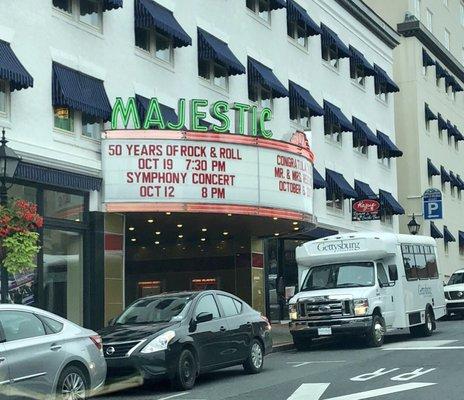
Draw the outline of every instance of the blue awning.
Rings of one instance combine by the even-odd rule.
[[[313,165],[313,188],[316,189],[322,189],[326,188],[327,185],[324,179],[320,173],[317,170]]]
[[[451,171],[449,172],[450,180],[450,184],[452,188],[460,188],[460,183],[457,179],[455,174],[453,174],[455,173]]]
[[[435,62],[425,49],[422,50],[423,62],[423,66],[425,67],[430,66],[434,66],[435,64]]]
[[[326,173],[327,191],[326,189],[327,198],[331,200],[333,192],[340,193],[344,199],[349,198],[354,199],[358,197],[357,193],[350,185],[346,180],[343,175],[339,173],[332,170],[326,169]]]
[[[443,228],[443,234],[445,243],[454,242],[457,240],[455,238],[449,230],[446,225]]]
[[[459,243],[459,247],[463,247],[464,245],[464,232],[462,231],[458,231]]]
[[[379,149],[383,150],[384,154],[387,158],[396,157],[400,157],[404,154],[403,153],[393,142],[389,137],[389,136],[379,131],[377,131],[377,136],[380,141],[380,144]]]
[[[430,177],[435,176],[439,176],[440,174],[440,170],[436,167],[435,166],[430,159],[427,159],[427,163],[428,175]]]
[[[135,5],[135,25],[137,28],[152,29],[157,29],[167,35],[172,36],[173,40],[173,47],[179,47],[188,46],[192,45],[192,39],[184,30],[175,18],[173,12],[151,0],[136,0]]]
[[[458,126],[454,125],[454,134],[456,141],[462,141],[464,140],[464,136],[461,132],[457,127]]]
[[[42,166],[28,163],[21,161],[18,165],[15,175],[15,179],[22,180],[65,188],[86,191],[98,191],[101,189],[102,179],[98,177],[85,175]]]
[[[449,174],[443,166],[441,166],[440,169],[441,177],[441,181],[443,184],[447,182],[451,182],[451,178]]]
[[[340,108],[329,102],[324,99],[324,115],[325,123],[336,125],[340,127],[340,132],[353,132],[355,129],[353,125],[349,120],[343,113]]]
[[[255,84],[260,84],[272,92],[273,98],[288,97],[289,93],[285,87],[278,79],[271,69],[265,66],[256,60],[248,56],[248,80],[249,90],[252,89]]]
[[[110,120],[111,116],[112,108],[104,87],[103,81],[57,63],[53,63],[52,68],[53,77],[52,80],[52,105],[58,107],[62,106],[81,111],[95,117],[101,118],[105,121]]]
[[[167,124],[169,122],[173,124],[177,124],[179,119],[176,111],[172,108],[161,103],[159,103],[160,110],[163,117],[164,122]],[[144,119],[149,106],[150,99],[136,94],[135,96],[136,100],[136,105],[139,112],[140,118],[143,124]],[[185,126],[181,129],[186,129]]]
[[[459,190],[464,190],[464,182],[460,176],[458,175],[456,175],[456,178],[459,183]]]
[[[437,117],[431,110],[427,103],[425,103],[425,116],[427,121],[435,120],[439,119]]]
[[[199,60],[213,60],[224,66],[228,71],[229,75],[240,75],[246,73],[246,69],[232,52],[226,43],[200,28],[198,28],[198,54]]]
[[[4,80],[9,82],[10,91],[25,89],[33,86],[33,79],[16,56],[10,46],[10,44],[4,41],[0,40],[0,79]]]
[[[438,113],[438,127],[440,131],[447,130],[448,128],[447,122],[444,120],[440,113]]]
[[[353,133],[353,137],[359,141],[367,143],[367,145],[377,145],[377,146],[381,144],[378,138],[368,126],[366,123],[357,118],[353,116],[353,125],[355,129]]]
[[[464,89],[457,81],[456,79],[453,83],[453,88],[454,92],[463,92],[464,90]]]
[[[432,220],[430,223],[430,231],[431,237],[435,239],[439,239],[443,238],[443,235],[436,226],[434,222]]]
[[[323,46],[334,46],[338,51],[338,58],[349,58],[351,54],[350,50],[342,41],[337,34],[325,25],[321,24],[322,35],[321,36],[321,42]]]
[[[279,9],[286,8],[286,1],[284,0],[270,0],[270,8],[271,10],[275,10]]]
[[[385,85],[386,91],[389,93],[395,92],[399,92],[400,90],[396,83],[389,77],[385,70],[384,70],[376,64],[374,64],[374,68],[376,73],[375,76],[375,85],[377,89],[380,86]]]
[[[305,32],[305,37],[321,34],[321,30],[319,26],[312,20],[305,9],[293,0],[287,0],[287,21],[296,23],[300,26],[304,28]]]
[[[367,76],[375,76],[376,72],[374,68],[366,59],[363,54],[352,46],[351,45],[349,46],[350,52],[350,67],[353,71],[356,66],[362,66],[364,69],[364,75]]]
[[[445,78],[448,74],[448,73],[437,61],[436,64],[436,78],[438,79]]]
[[[383,190],[379,190],[379,196],[380,202],[383,208],[387,210],[391,215],[401,215],[405,214],[405,210],[393,196],[391,193]]]
[[[100,2],[102,6],[102,11],[108,11],[113,9],[122,8],[123,6],[123,0],[101,0]],[[93,4],[89,4],[89,5],[90,6],[86,7],[85,3],[81,2],[80,5],[79,11],[82,15],[91,14],[95,12],[95,8],[94,8]]]
[[[290,119],[296,119],[298,115],[298,108],[305,108],[308,112],[308,116],[324,116],[324,110],[317,102],[308,91],[299,85],[289,80],[289,95]]]
[[[378,197],[368,184],[359,180],[355,180],[355,190],[358,194],[357,198],[362,199],[377,199]]]

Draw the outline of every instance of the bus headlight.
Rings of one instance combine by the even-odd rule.
[[[297,309],[296,304],[290,304],[289,307],[289,317],[291,320],[295,320],[298,319]]]
[[[368,299],[355,299],[354,302],[354,315],[357,316],[364,316],[367,314],[369,306]]]

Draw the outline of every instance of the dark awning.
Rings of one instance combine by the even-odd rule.
[[[449,173],[450,179],[450,183],[451,187],[460,188],[460,183],[457,179],[456,174],[455,176],[454,172],[450,171]]]
[[[164,122],[167,123],[169,122],[173,124],[177,124],[179,119],[176,111],[172,108],[161,103],[159,103],[160,110],[163,117]],[[135,96],[136,100],[136,105],[139,112],[140,117],[142,124],[145,118],[146,113],[148,110],[150,99],[136,94]],[[185,126],[181,129],[186,129]]]
[[[461,132],[457,127],[458,126],[454,125],[454,133],[456,141],[462,141],[464,140],[464,136]]]
[[[438,127],[440,131],[447,130],[448,128],[447,122],[444,119],[441,115],[442,114],[438,113]]]
[[[405,214],[405,210],[393,196],[391,193],[383,190],[379,190],[379,196],[380,202],[383,208],[387,210],[392,215],[401,215]]]
[[[86,113],[95,117],[101,118],[105,121],[110,120],[112,109],[104,87],[103,81],[57,63],[53,63],[52,68],[53,77],[52,80],[52,105],[58,107],[62,106],[81,111]]]
[[[425,103],[425,116],[427,121],[436,120],[437,120],[437,116],[433,113],[427,103]]]
[[[435,166],[430,159],[427,159],[427,163],[428,175],[430,177],[435,176],[439,176],[440,174],[440,170],[436,167]]]
[[[246,69],[232,52],[226,43],[200,28],[198,28],[198,56],[200,60],[214,60],[227,68],[229,75],[240,75],[246,73]]]
[[[430,229],[431,237],[435,239],[439,239],[443,238],[443,235],[436,226],[434,222],[432,220],[430,223]]]
[[[0,79],[4,80],[9,82],[10,91],[25,89],[33,86],[33,78],[27,71],[16,56],[10,46],[10,44],[4,41],[0,40]]]
[[[355,179],[355,190],[358,194],[357,198],[362,199],[377,199],[378,197],[368,184],[361,181]]]
[[[353,125],[355,129],[353,133],[353,137],[363,142],[366,142],[368,146],[371,145],[381,145],[380,141],[370,128],[369,128],[367,124],[359,119],[353,116]]]
[[[298,4],[293,0],[287,0],[287,21],[294,22],[305,29],[305,37],[321,34],[321,30],[319,26],[312,20],[305,9]]]
[[[384,70],[376,64],[374,64],[374,68],[376,73],[375,76],[375,84],[377,88],[379,86],[384,84],[388,93],[397,92],[401,91],[400,90],[396,83],[389,77],[385,70]]]
[[[253,87],[257,83],[272,91],[272,95],[274,98],[287,97],[289,95],[288,91],[282,83],[278,79],[271,69],[265,66],[256,60],[248,56],[248,81],[249,89]]]
[[[459,183],[459,190],[464,190],[464,182],[460,176],[458,175],[456,175],[456,178]]]
[[[100,2],[102,6],[102,11],[106,11],[123,7],[123,0],[101,0]],[[81,2],[79,10],[82,16],[83,15],[94,13],[94,6],[90,4],[87,8],[85,4],[86,3]]]
[[[157,29],[173,38],[173,47],[179,47],[188,46],[192,45],[192,39],[184,30],[175,18],[173,12],[151,0],[136,0],[135,5],[135,25],[137,28],[152,29]]]
[[[353,125],[349,120],[343,113],[340,108],[329,102],[324,99],[324,117],[327,123],[336,125],[340,127],[341,132],[353,132],[355,129]]]
[[[451,178],[449,174],[443,166],[441,166],[440,169],[441,177],[441,181],[443,184],[447,182],[451,182]]]
[[[449,230],[446,225],[443,228],[443,234],[445,243],[451,242],[455,242],[456,240],[455,238]]]
[[[423,66],[425,67],[430,66],[434,66],[435,64],[435,62],[425,49],[422,50],[423,62]]]
[[[350,50],[342,41],[337,34],[325,25],[321,24],[322,35],[321,36],[321,43],[326,46],[334,46],[338,51],[338,58],[349,58],[351,54]]]
[[[270,8],[271,10],[275,10],[279,9],[286,8],[286,1],[284,0],[270,0]]]
[[[327,185],[324,179],[320,173],[319,173],[315,167],[313,167],[313,188],[316,189],[322,189],[326,188]]]
[[[350,52],[350,66],[353,70],[356,66],[362,66],[364,69],[364,75],[367,76],[375,76],[376,72],[374,68],[366,59],[362,53],[352,46],[350,44],[349,48]]]
[[[459,247],[463,247],[464,245],[464,232],[462,231],[458,231],[459,243]]]
[[[334,191],[341,194],[343,198],[350,198],[354,199],[358,197],[357,193],[350,185],[346,180],[343,175],[339,173],[332,170],[326,169],[327,194],[327,198],[331,198]]]
[[[448,74],[446,70],[437,62],[435,63],[436,67],[436,78],[438,79],[445,78]]]
[[[384,152],[384,154],[388,157],[386,158],[395,157],[400,157],[404,154],[403,153],[392,141],[389,137],[389,136],[379,131],[377,131],[377,136],[380,141],[380,145],[379,148],[381,148]]]
[[[101,189],[102,179],[98,177],[90,176],[48,167],[23,162],[19,162],[15,175],[15,179],[20,179],[32,182],[55,186],[65,188],[86,191],[98,191]]]
[[[455,136],[455,133],[454,128],[450,121],[448,119],[446,123],[447,127],[448,135],[451,136]]]
[[[289,95],[290,117],[292,119],[297,119],[297,112],[298,108],[304,108],[308,110],[309,116],[324,116],[324,110],[311,95],[308,90],[305,89],[299,85],[289,80]]]
[[[464,89],[457,81],[456,79],[453,84],[453,90],[456,92],[460,92],[464,91]]]

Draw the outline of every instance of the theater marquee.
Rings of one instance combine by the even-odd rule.
[[[296,144],[256,137],[239,135],[173,131],[135,130],[106,131],[102,146],[104,197],[107,211],[114,212],[147,211],[218,212],[257,215],[311,220],[313,212],[313,174],[312,169],[313,155],[310,149]]]

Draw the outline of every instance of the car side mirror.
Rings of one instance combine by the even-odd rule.
[[[389,275],[389,279],[392,281],[397,281],[398,279],[398,270],[396,265],[389,265],[388,268]]]
[[[206,312],[202,312],[197,315],[195,320],[197,324],[198,323],[202,323],[210,321],[213,319],[213,314],[211,313]]]

